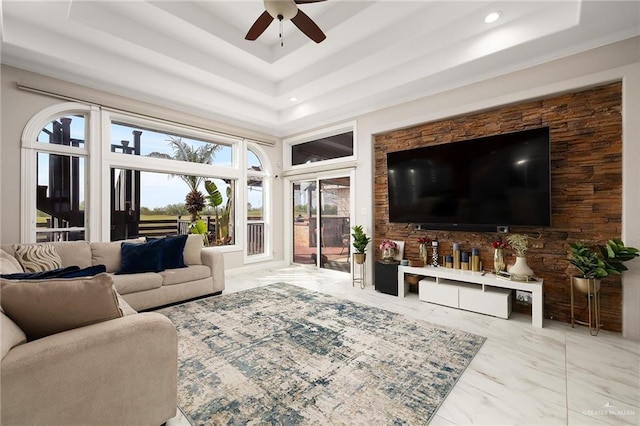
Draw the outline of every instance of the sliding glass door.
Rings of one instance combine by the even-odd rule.
[[[350,272],[350,266],[351,176],[347,175],[333,177],[309,179],[292,180],[293,220],[293,229],[292,233],[293,243],[293,263],[315,265],[318,267],[346,272]]]

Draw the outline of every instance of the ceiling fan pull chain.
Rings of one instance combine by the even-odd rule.
[[[283,47],[283,20],[281,15],[278,16],[279,20],[279,35],[281,47]]]

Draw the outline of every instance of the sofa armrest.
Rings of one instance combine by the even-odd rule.
[[[213,292],[222,292],[225,288],[224,261],[224,257],[223,252],[214,248],[205,248],[201,250],[201,257],[202,263],[210,268],[212,272],[214,287]]]
[[[1,402],[2,410],[0,422],[4,425],[23,424],[44,424],[85,425],[89,424],[158,425],[175,416],[177,404],[177,333],[171,321],[158,313],[141,313],[67,331],[14,347],[1,362]]]

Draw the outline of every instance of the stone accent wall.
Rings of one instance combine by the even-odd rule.
[[[551,180],[552,226],[547,228],[527,227],[511,227],[510,232],[527,234],[532,238],[527,256],[528,263],[538,276],[544,279],[544,317],[570,322],[570,292],[568,270],[568,243],[578,241],[594,244],[621,237],[622,191],[622,82],[617,82],[574,93],[569,93],[419,125],[414,127],[376,135],[374,146],[375,167],[374,176],[374,245],[376,258],[380,258],[379,243],[386,238],[405,241],[405,258],[419,262],[417,238],[423,236],[438,240],[440,254],[450,254],[454,242],[460,243],[463,249],[480,248],[484,269],[492,269],[493,257],[492,241],[505,238],[505,234],[449,231],[416,231],[412,226],[388,222],[386,153],[430,145],[440,144],[545,126],[549,126],[551,141]],[[601,318],[606,330],[621,331],[621,283],[619,277],[608,277],[603,280],[601,294]],[[579,318],[586,321],[586,296],[577,297]],[[515,311],[530,312],[530,306],[513,302]],[[511,249],[506,249],[506,263],[513,263],[514,257]]]

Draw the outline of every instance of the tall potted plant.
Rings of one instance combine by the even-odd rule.
[[[371,238],[367,236],[363,229],[362,225],[354,225],[352,228],[353,233],[351,234],[353,239],[353,243],[352,244],[355,250],[354,255],[353,253],[354,262],[358,264],[363,264],[366,259],[366,249],[367,245],[371,242]]]
[[[569,244],[571,259],[568,261],[581,273],[572,277],[574,288],[585,294],[594,293],[599,291],[602,278],[611,275],[620,275],[628,269],[623,263],[639,256],[639,249],[631,247],[626,247],[621,239],[614,239],[607,241],[606,245],[598,245],[592,248],[586,246],[580,242]]]

